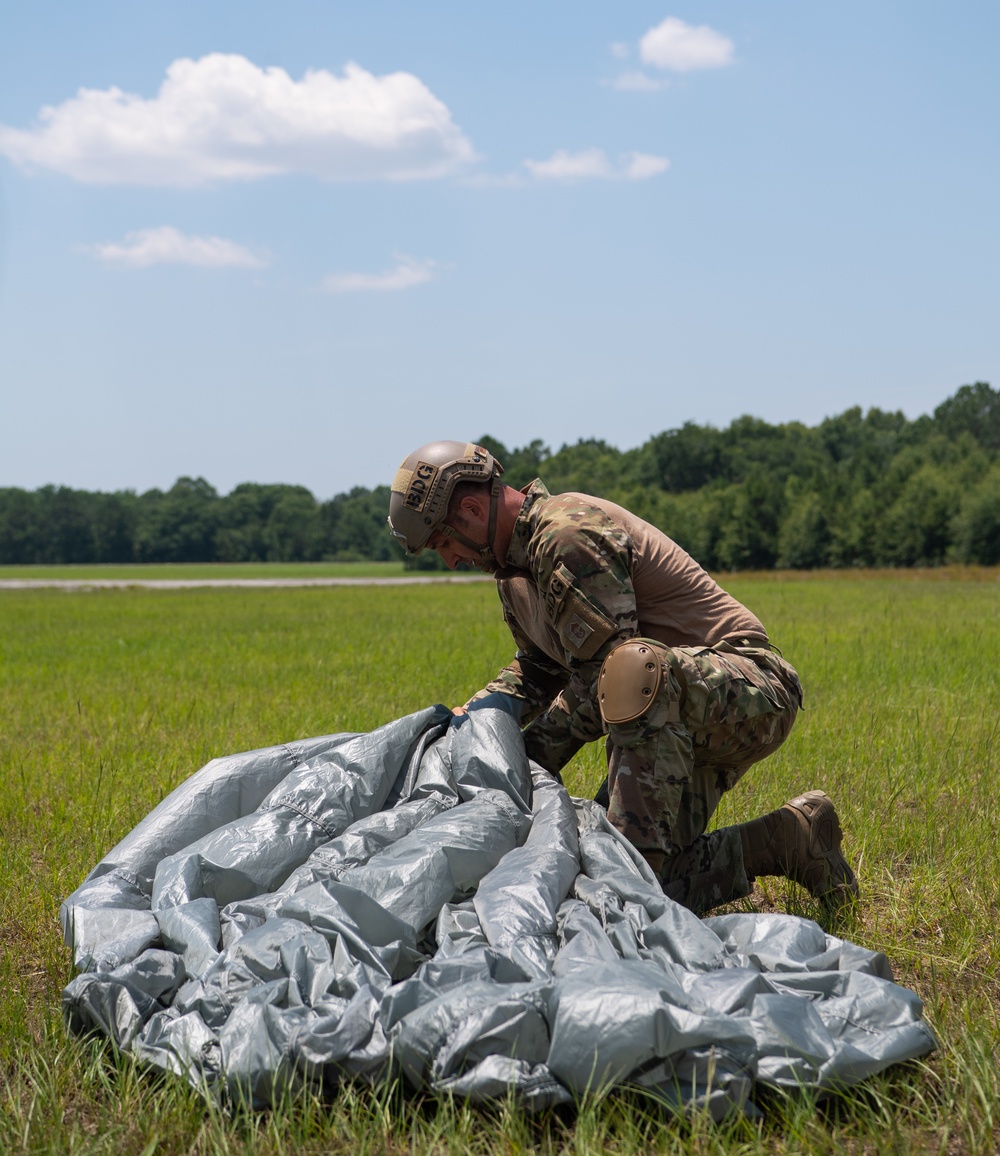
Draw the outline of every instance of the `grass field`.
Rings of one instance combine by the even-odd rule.
[[[60,994],[72,971],[56,925],[58,905],[102,855],[172,788],[213,756],[327,732],[368,729],[430,703],[464,701],[511,653],[491,586],[181,591],[0,591],[0,931],[3,947],[0,999],[0,1151],[120,1153],[629,1152],[994,1152],[1000,1149],[1000,868],[997,849],[1000,710],[1000,584],[996,570],[895,575],[733,576],[725,585],[760,615],[806,685],[806,706],[786,747],[748,775],[722,806],[718,823],[743,820],[811,787],[823,787],[838,801],[864,901],[836,932],[890,956],[900,981],[920,992],[942,1047],[925,1062],[897,1068],[849,1094],[814,1105],[807,1097],[768,1101],[763,1123],[670,1119],[632,1094],[617,1094],[575,1112],[526,1121],[510,1104],[487,1111],[414,1099],[395,1089],[348,1087],[331,1103],[303,1097],[274,1112],[225,1116],[176,1080],[152,1076],[100,1043],[67,1038],[61,1023]],[[573,761],[565,776],[572,791],[592,794],[604,772],[596,744]],[[746,907],[816,912],[790,884],[757,889]]]

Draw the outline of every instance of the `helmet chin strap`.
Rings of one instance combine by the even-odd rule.
[[[491,486],[486,542],[476,543],[457,529],[443,522],[438,527],[439,532],[478,552],[479,556],[478,568],[485,573],[492,574],[501,568],[493,552],[492,546],[495,536],[501,483],[499,475],[494,475]]]

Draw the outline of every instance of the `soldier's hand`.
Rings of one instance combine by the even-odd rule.
[[[457,716],[466,715],[468,712],[465,706],[452,708],[452,714]]]

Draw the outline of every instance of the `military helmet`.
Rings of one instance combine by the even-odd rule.
[[[417,555],[426,547],[428,540],[446,517],[450,498],[456,484],[462,481],[490,482],[503,472],[503,467],[485,448],[471,443],[444,440],[426,444],[406,457],[397,471],[391,486],[388,523],[393,535],[403,546],[408,555]]]

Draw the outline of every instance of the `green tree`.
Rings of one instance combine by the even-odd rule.
[[[137,554],[140,560],[152,562],[210,562],[216,560],[215,545],[220,503],[217,491],[203,478],[180,477],[166,494],[158,490],[149,491],[141,496],[136,534]]]
[[[1000,464],[996,464],[977,486],[963,494],[960,507],[951,527],[952,543],[952,557],[957,561],[970,564],[993,565],[1000,564]]]
[[[805,569],[817,568],[826,564],[828,560],[830,535],[824,504],[818,493],[813,490],[795,494],[781,523],[778,540],[777,566],[782,568]]]
[[[264,531],[272,500],[271,487],[252,483],[240,483],[220,502],[215,540],[216,556],[219,561],[232,562],[265,561],[267,549],[264,537]]]
[[[696,490],[724,476],[723,461],[724,442],[720,431],[710,426],[701,426],[688,422],[678,429],[668,430],[649,439],[640,455],[643,480],[669,492],[678,493]]]
[[[319,507],[311,492],[304,487],[280,486],[270,510],[263,534],[267,561],[313,561],[322,557],[323,539]]]
[[[874,565],[878,553],[880,505],[871,490],[863,487],[852,493],[835,508],[830,518],[828,551],[830,564],[836,567],[857,567]]]
[[[715,546],[718,565],[726,569],[768,569],[774,566],[778,551],[778,527],[783,510],[783,488],[779,479],[759,465],[750,472],[745,482],[730,488],[731,497],[723,511],[721,532]]]
[[[957,488],[938,466],[924,465],[909,477],[899,497],[888,510],[881,524],[882,532],[876,555],[876,561],[898,566],[937,565],[945,561],[950,541],[950,528],[959,506]]]
[[[39,503],[35,493],[12,487],[0,489],[0,564],[32,564],[42,561],[45,550],[45,530],[39,516]]]
[[[830,502],[845,502],[857,490],[866,488],[885,495],[886,489],[894,484],[886,475],[896,458],[910,447],[918,447],[932,431],[928,418],[910,423],[902,412],[889,413],[873,408],[863,415],[860,407],[855,407],[838,416],[826,419],[816,429],[829,460],[821,490]],[[910,466],[895,479],[895,489],[886,502],[894,500],[907,476],[924,460],[915,450],[910,450]]]
[[[92,495],[65,487],[45,486],[36,491],[37,512],[40,523],[46,528],[39,560],[48,563],[80,563],[94,561],[95,546],[88,506],[92,505]]]
[[[90,499],[88,512],[93,548],[92,561],[100,563],[127,563],[135,560],[135,539],[138,516],[138,500],[134,490],[87,495]]]
[[[550,457],[550,450],[541,439],[535,439],[526,446],[517,449],[509,450],[500,442],[487,434],[482,436],[478,443],[488,450],[504,467],[504,482],[515,488],[521,488],[542,474],[546,462]]]
[[[564,445],[544,463],[543,479],[552,493],[579,492],[603,497],[612,489],[621,484],[623,473],[623,453],[600,439],[582,439],[573,445]]]
[[[309,561],[319,559],[324,552],[323,533],[319,504],[306,487],[277,484],[241,483],[219,503],[215,542],[217,558],[221,561]]]
[[[947,438],[953,439],[963,432],[968,433],[987,449],[995,451],[1000,450],[1000,392],[992,389],[988,383],[980,381],[972,385],[964,385],[952,396],[935,409],[933,417],[935,427]]]
[[[401,555],[400,548],[391,535],[386,523],[390,491],[387,485],[371,490],[358,486],[346,494],[337,495],[321,506],[324,556],[332,560],[397,560]]]

